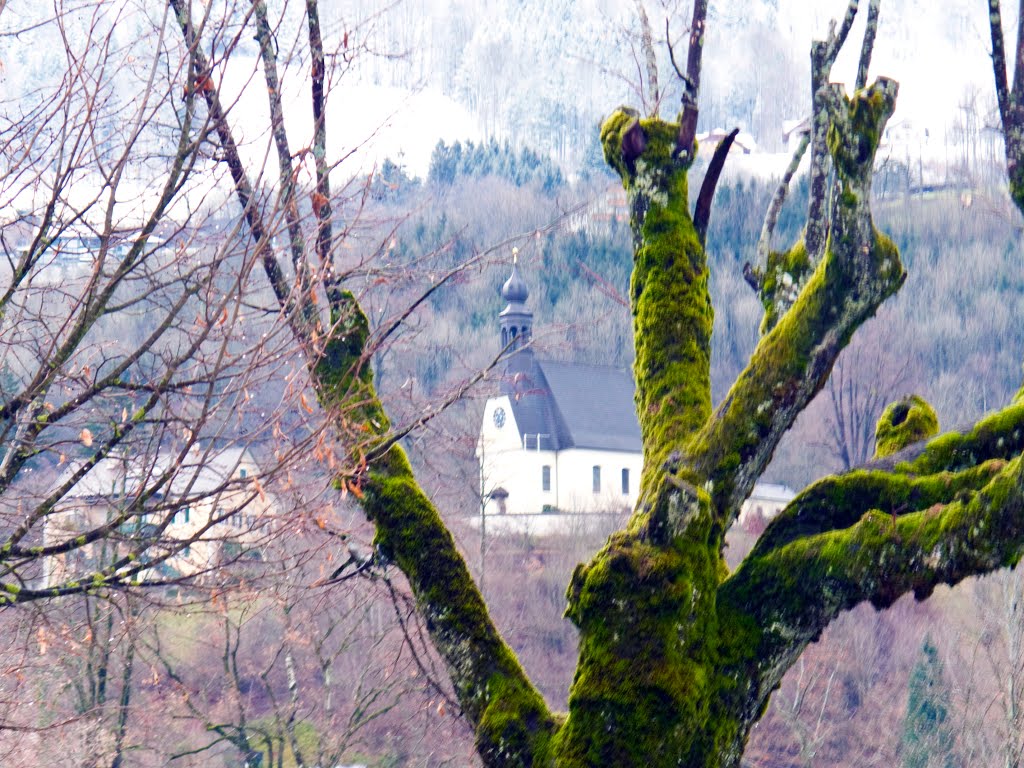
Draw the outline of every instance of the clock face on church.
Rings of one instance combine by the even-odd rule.
[[[506,419],[506,415],[505,411],[501,406],[495,409],[493,416],[493,421],[496,427],[500,429],[504,426]]]

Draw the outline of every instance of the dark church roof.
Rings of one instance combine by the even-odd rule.
[[[540,362],[542,369],[574,447],[640,452],[642,447],[640,429],[635,410],[633,377],[629,371],[609,367],[556,362]]]
[[[634,404],[634,382],[628,371],[610,367],[560,362],[534,360],[530,368],[506,380],[506,392],[509,396],[521,440],[528,449],[561,450],[572,447],[633,452],[641,452],[641,435]]]

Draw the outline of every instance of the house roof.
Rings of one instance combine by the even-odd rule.
[[[250,460],[244,448],[234,447],[224,449],[189,452],[181,464],[175,467],[176,455],[170,452],[161,452],[155,455],[138,454],[133,456],[113,455],[102,459],[79,480],[69,492],[68,498],[84,497],[133,496],[171,472],[170,482],[164,489],[165,494],[185,495],[192,497],[219,491],[246,460]],[[63,484],[81,469],[85,462],[74,462],[60,477],[58,484]]]
[[[782,503],[787,504],[795,498],[795,492],[785,485],[772,483],[757,483],[752,492],[750,498],[751,501],[761,501]]]
[[[572,447],[640,453],[642,447],[639,424],[635,412],[633,379],[628,371],[612,367],[537,360],[527,370],[513,375],[508,391],[521,440],[528,449],[560,450]]]

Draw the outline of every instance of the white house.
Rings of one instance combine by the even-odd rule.
[[[502,348],[508,351],[499,394],[486,401],[477,449],[479,463],[483,512],[501,527],[512,527],[521,516],[577,516],[581,513],[624,513],[635,505],[642,466],[641,433],[634,406],[634,382],[630,371],[611,367],[539,360],[530,344],[533,334],[533,315],[525,305],[530,293],[514,261],[511,275],[500,290],[506,306],[499,315]],[[757,508],[770,519],[795,495],[783,486],[758,485],[744,507]],[[539,533],[561,527],[547,520],[533,529]]]
[[[112,559],[126,554],[126,547],[137,538],[153,539],[145,557],[154,560],[154,568],[145,575],[186,576],[198,573],[253,546],[263,534],[275,507],[273,499],[258,486],[260,470],[249,451],[239,447],[202,449],[197,445],[182,459],[170,452],[151,454],[114,454],[101,459],[76,483],[46,519],[43,532],[44,546],[59,544],[123,517],[116,534],[71,550],[68,554],[46,559],[43,581],[47,586],[109,564]],[[83,463],[75,462],[62,475],[57,484],[61,485],[78,473]]]

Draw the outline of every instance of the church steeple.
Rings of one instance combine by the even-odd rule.
[[[522,351],[526,353],[531,353],[528,343],[532,337],[533,314],[527,308],[525,303],[529,296],[529,291],[525,282],[519,274],[517,261],[518,249],[513,247],[513,262],[511,274],[501,288],[501,295],[508,305],[500,312],[501,348],[510,352]]]

